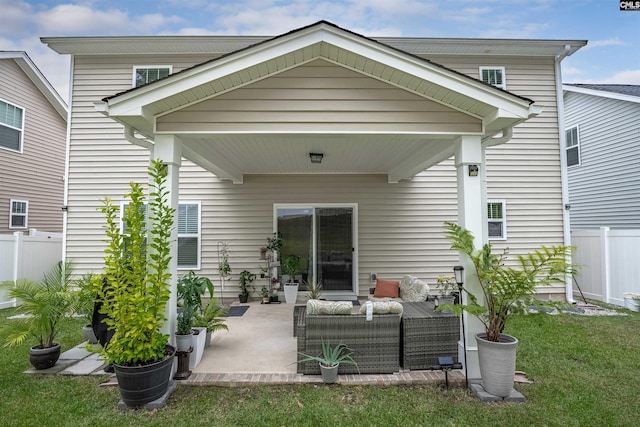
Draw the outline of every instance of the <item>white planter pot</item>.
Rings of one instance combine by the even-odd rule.
[[[189,351],[190,348],[192,344],[192,334],[184,335],[175,334],[176,340],[176,351],[180,352],[184,352]]]
[[[476,335],[480,373],[484,389],[489,393],[501,397],[508,397],[513,388],[516,364],[516,351],[518,340],[514,337],[503,334],[501,336],[501,342],[494,342],[486,340],[486,333]]]
[[[334,366],[330,367],[325,366],[320,363],[320,367],[321,373],[324,383],[331,384],[335,383],[337,379],[339,364]]]
[[[190,369],[194,369],[200,362],[202,358],[207,338],[207,334],[206,327],[197,327],[192,329],[199,331],[198,334],[193,333],[192,338],[192,343],[193,351],[191,355],[190,354],[189,367]]]
[[[296,283],[292,285],[290,284],[285,284],[284,288],[284,292],[285,298],[287,304],[295,304],[297,299],[298,289],[299,285],[300,284]]]
[[[636,298],[640,298],[640,294],[629,292],[628,293],[624,293],[624,303],[626,308],[633,311],[638,312],[640,311],[640,299],[634,299]]]

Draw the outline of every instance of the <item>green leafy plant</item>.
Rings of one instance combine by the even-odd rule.
[[[265,247],[270,251],[276,255],[281,248],[283,244],[282,234],[278,232],[277,233],[273,233],[272,237],[267,238],[267,246]]]
[[[252,273],[247,270],[243,270],[240,274],[239,278],[240,288],[240,294],[247,296],[252,292],[253,292],[253,288],[252,283],[256,279],[256,275]]]
[[[195,327],[206,327],[208,332],[214,332],[218,330],[228,330],[228,326],[224,323],[226,319],[224,316],[226,316],[229,310],[229,306],[220,305],[217,298],[212,298],[204,308],[202,313],[196,313],[193,325]]]
[[[340,364],[346,364],[355,365],[358,369],[356,361],[351,356],[353,353],[347,345],[340,343],[332,348],[330,342],[322,340],[322,353],[318,356],[308,355],[301,352],[297,352],[304,358],[296,362],[299,363],[304,363],[310,361],[318,361],[322,366],[329,367],[334,367]]]
[[[229,276],[232,271],[228,259],[228,251],[226,243],[222,242],[219,242],[220,249],[219,252],[219,258],[218,271],[221,278],[225,278]]]
[[[471,232],[454,223],[446,222],[446,235],[452,244],[451,248],[467,256],[472,263],[481,288],[483,303],[479,302],[477,297],[465,288],[462,290],[468,294],[468,304],[455,305],[447,304],[440,306],[439,309],[448,308],[458,315],[464,310],[475,316],[484,324],[488,340],[498,342],[506,323],[513,315],[527,312],[532,305],[554,305],[554,303],[544,303],[536,298],[538,286],[548,286],[554,283],[563,283],[566,276],[575,274],[575,266],[567,261],[571,254],[572,246],[557,246],[545,247],[525,255],[517,255],[517,267],[510,267],[506,265],[508,249],[499,254],[493,254],[491,244],[487,243],[478,251],[474,245],[474,238]]]
[[[213,284],[209,278],[201,276],[197,276],[193,271],[189,271],[187,274],[182,276],[178,281],[177,287],[178,297],[178,302],[182,304],[183,307],[189,306],[193,308],[194,312],[202,312],[202,296],[208,291],[210,297],[213,297],[214,288]]]
[[[181,335],[186,335],[191,334],[194,320],[194,308],[190,306],[184,306],[178,314],[177,319],[177,323],[176,334]]]
[[[150,176],[148,210],[151,221],[147,223],[143,187],[136,182],[130,182],[130,190],[124,197],[130,200],[125,212],[124,220],[126,235],[120,231],[120,221],[117,208],[110,199],[105,199],[100,210],[105,215],[107,223],[105,227],[108,245],[105,251],[104,284],[98,283],[95,289],[103,303],[101,312],[107,316],[104,321],[114,334],[107,346],[98,350],[108,362],[129,366],[156,362],[165,358],[165,349],[170,335],[160,333],[166,319],[164,311],[170,296],[170,242],[174,211],[168,204],[168,192],[166,188],[166,169],[160,160],[154,160],[148,170]]]
[[[69,262],[58,262],[39,282],[23,279],[13,282],[4,282],[1,287],[9,289],[9,297],[19,299],[19,304],[15,310],[15,314],[25,316],[6,323],[2,330],[10,331],[5,342],[5,347],[21,345],[30,335],[38,341],[37,348],[52,348],[55,344],[55,339],[61,325],[72,317],[74,310],[77,305],[77,293],[73,290],[70,279],[74,266]]]
[[[261,289],[261,294],[263,298],[268,298],[269,296],[269,290],[266,285],[263,285]]]
[[[282,266],[281,267],[284,273],[289,276],[289,283],[293,284],[295,279],[295,275],[299,272],[300,268],[300,256],[293,254],[291,254],[286,256],[282,262]]]
[[[323,287],[321,282],[318,282],[314,280],[312,280],[308,282],[305,282],[306,287],[308,291],[308,299],[319,299],[323,291]]]
[[[95,282],[102,279],[96,273],[88,273],[73,281],[73,285],[77,294],[77,296],[75,312],[83,316],[88,323],[92,323],[93,310],[97,295],[95,291]]]

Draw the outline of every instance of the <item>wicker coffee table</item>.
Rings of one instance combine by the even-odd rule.
[[[460,320],[457,316],[434,311],[434,301],[424,302],[403,302],[403,312],[401,322],[401,360],[403,369],[416,370],[423,370],[438,364],[438,356],[450,356],[454,358],[454,362],[458,363],[458,342],[460,338]]]

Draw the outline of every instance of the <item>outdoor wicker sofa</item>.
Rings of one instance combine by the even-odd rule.
[[[353,352],[352,356],[359,366],[344,364],[340,366],[339,374],[372,373],[391,373],[400,371],[400,355],[401,333],[400,326],[401,314],[374,314],[372,320],[367,321],[365,314],[354,313],[350,314],[314,314],[308,315],[303,307],[297,319],[297,351],[309,355],[319,355],[321,351],[322,340],[328,341],[333,346],[344,342]],[[312,361],[297,364],[297,372],[304,374],[320,374],[319,363]],[[304,358],[299,353],[298,360]]]

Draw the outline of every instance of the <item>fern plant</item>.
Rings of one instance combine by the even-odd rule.
[[[229,310],[229,306],[220,305],[217,298],[212,298],[203,310],[202,313],[196,313],[194,323],[193,321],[193,326],[198,327],[206,327],[208,332],[214,332],[220,330],[228,330],[228,326],[224,323],[226,319],[223,317],[227,315]]]
[[[569,262],[572,246],[543,246],[531,253],[517,256],[517,263],[515,267],[506,266],[508,248],[498,254],[494,254],[490,243],[486,243],[480,250],[474,247],[474,238],[471,232],[454,223],[446,222],[446,235],[451,242],[451,248],[465,255],[472,263],[481,288],[482,304],[474,294],[463,288],[468,297],[468,303],[463,305],[443,304],[438,310],[449,308],[459,316],[464,310],[477,317],[484,324],[488,341],[499,342],[501,334],[507,322],[513,315],[527,312],[532,305],[555,305],[552,303],[544,303],[536,299],[537,287],[550,285],[554,283],[564,283],[566,276],[575,274],[575,266]]]
[[[150,176],[148,210],[150,221],[146,219],[147,206],[141,184],[130,182],[130,190],[124,197],[130,200],[126,209],[124,221],[126,234],[121,232],[118,209],[110,199],[105,199],[100,209],[106,218],[107,247],[105,251],[104,283],[96,282],[95,289],[103,303],[101,312],[107,316],[104,321],[113,332],[113,336],[106,347],[99,350],[108,362],[130,366],[156,362],[164,359],[169,336],[160,331],[166,320],[164,311],[170,297],[170,238],[173,225],[174,210],[168,205],[168,192],[166,188],[166,169],[160,160],[154,160],[148,170]]]

